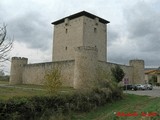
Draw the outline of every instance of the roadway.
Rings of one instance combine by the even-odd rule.
[[[124,93],[132,94],[141,95],[145,95],[155,97],[160,97],[160,87],[153,87],[153,89],[151,90],[139,90],[135,91],[129,90],[125,91],[127,90],[124,90]]]

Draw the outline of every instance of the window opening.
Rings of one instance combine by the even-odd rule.
[[[97,28],[94,28],[94,32],[96,33],[97,32]]]

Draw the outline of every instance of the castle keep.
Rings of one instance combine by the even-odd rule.
[[[40,63],[32,64],[28,64],[28,58],[14,57],[12,59],[10,77],[10,84],[36,84],[40,85],[44,84],[44,76],[46,71],[49,70],[54,69],[58,66],[60,67],[62,75],[62,82],[63,86],[69,86],[78,89],[95,86],[98,75],[97,74],[97,69],[105,71],[110,73],[110,69],[116,65],[112,63],[107,62],[107,27],[108,21],[85,11],[83,11],[59,20],[52,23],[54,26],[53,35],[54,33],[53,43],[52,62]],[[130,60],[129,66],[124,65],[120,65],[122,69],[123,69],[125,73],[125,78],[123,79],[128,79],[130,84],[144,83],[144,60]]]

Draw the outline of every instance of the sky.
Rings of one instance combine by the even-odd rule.
[[[50,22],[56,21],[67,16],[71,15],[84,10],[100,17],[111,22],[107,26],[108,31],[107,42],[107,58],[108,62],[128,65],[129,60],[134,59],[144,59],[146,67],[159,67],[160,65],[160,6],[160,0],[0,0],[0,25],[7,24],[7,39],[14,39],[14,42],[12,50],[9,54],[10,58],[15,56],[20,57],[27,57],[30,63],[48,62],[52,60],[52,53],[53,31],[53,26]],[[3,68],[6,74],[9,74],[10,70],[10,62],[5,62]]]

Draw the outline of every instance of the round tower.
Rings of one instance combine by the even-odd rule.
[[[74,77],[74,88],[76,89],[80,89],[93,88],[96,84],[96,70],[98,59],[98,51],[96,47],[83,46],[81,47],[75,48],[75,60]]]
[[[133,77],[133,83],[136,84],[140,84],[140,83],[144,84],[145,83],[144,72],[144,60],[130,60],[129,63],[131,67],[132,65],[133,69],[133,73],[132,71],[133,75],[132,73]]]
[[[16,57],[12,57],[11,61],[11,65],[10,76],[9,84],[22,84],[22,77],[23,69],[24,65],[26,65],[28,61],[28,59],[26,58]]]

